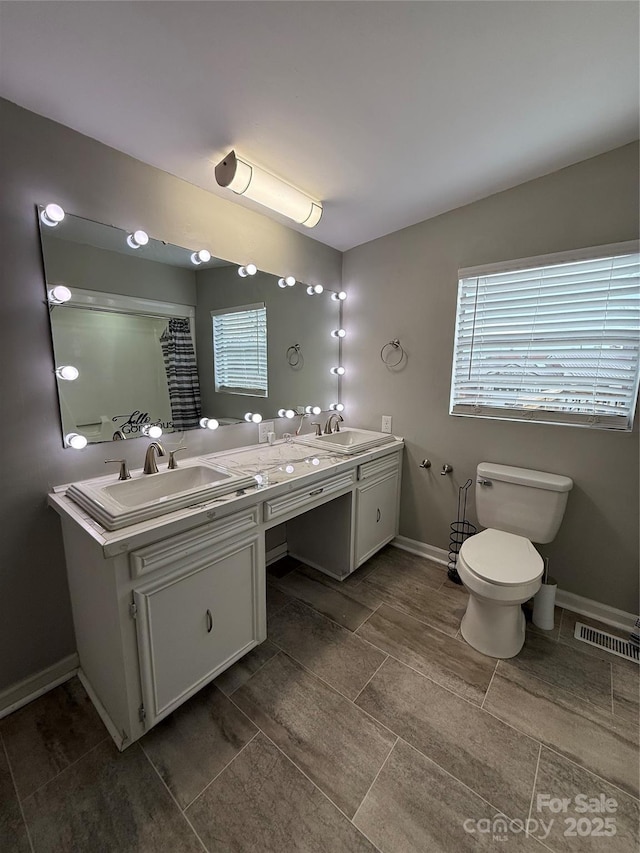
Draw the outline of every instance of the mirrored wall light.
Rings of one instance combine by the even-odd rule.
[[[331,336],[333,337],[343,339],[347,334],[345,329],[342,328],[331,331]]]
[[[345,407],[342,403],[334,403],[330,405],[330,409],[334,411],[341,412],[343,412]]]
[[[55,227],[64,219],[65,215],[63,208],[59,205],[54,203],[51,203],[46,205],[40,214],[40,218],[43,223],[44,224],[50,227]]]
[[[257,272],[257,266],[252,263],[242,266],[238,267],[238,273],[241,277],[254,276]]]
[[[201,250],[191,253],[191,262],[195,265],[199,265],[203,263],[208,263],[211,259],[211,253],[205,249],[201,249]]]
[[[284,409],[282,408],[278,410],[278,417],[290,419],[294,418],[296,416],[296,412],[292,409]]]
[[[57,285],[48,291],[48,296],[49,302],[53,305],[59,305],[69,301],[72,297],[71,290],[67,287],[63,285]]]
[[[346,373],[346,371],[344,367],[340,366],[332,368],[331,369],[331,373],[335,375],[342,376]]]
[[[320,463],[320,459],[316,457],[312,457],[305,459],[305,463],[312,466],[317,467]]]
[[[312,295],[321,294],[324,290],[322,285],[316,284],[318,285],[311,285],[307,287],[307,294]]]
[[[158,425],[147,424],[142,427],[141,431],[143,435],[155,439],[162,437],[163,432],[162,428]]]
[[[77,379],[79,375],[79,370],[74,366],[68,365],[58,367],[55,371],[56,376],[60,379],[69,381],[73,381]]]
[[[205,429],[214,430],[219,427],[219,423],[217,419],[212,418],[202,417],[199,422],[200,426]]]
[[[320,406],[316,405],[307,405],[305,408],[305,413],[310,414],[316,415],[320,414],[322,410]]]
[[[65,436],[65,444],[73,449],[80,450],[86,447],[88,442],[86,437],[77,433],[73,432],[69,433]]]
[[[247,412],[244,416],[245,421],[254,423],[258,424],[262,422],[262,415],[258,413]]]
[[[332,293],[331,298],[334,301],[344,301],[347,297],[347,296],[346,292],[342,291],[341,291],[337,293]]]
[[[280,288],[291,287],[295,285],[296,279],[292,276],[286,276],[278,280],[278,285]]]
[[[137,249],[148,244],[149,240],[148,234],[143,230],[137,230],[127,236],[126,241],[130,248]]]

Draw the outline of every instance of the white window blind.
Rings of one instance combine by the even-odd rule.
[[[460,270],[450,413],[491,418],[506,418],[627,430],[631,430],[638,391],[640,327],[640,257],[636,243],[551,256],[501,266]]]
[[[267,332],[266,309],[265,304],[255,304],[212,311],[213,335],[214,373],[216,391],[264,397],[268,395],[267,348]]]

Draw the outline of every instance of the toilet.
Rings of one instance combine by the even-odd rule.
[[[543,560],[532,543],[548,543],[554,539],[563,517],[569,492],[574,484],[569,477],[538,471],[484,462],[478,465],[475,493],[478,520],[485,530],[469,538],[463,543],[458,556],[457,571],[469,594],[468,604],[461,625],[461,634],[468,644],[485,655],[503,659],[516,656],[523,646],[525,634],[525,620],[521,605],[539,591],[544,568]]]

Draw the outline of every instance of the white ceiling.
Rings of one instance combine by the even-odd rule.
[[[638,138],[639,81],[638,4],[634,2],[532,2],[483,2],[322,2],[50,2],[2,2],[0,12],[0,93],[8,99],[221,196],[231,196],[215,184],[212,167],[231,148],[325,202],[324,219],[308,235],[343,250]]]

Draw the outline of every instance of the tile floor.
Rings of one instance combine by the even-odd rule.
[[[76,678],[0,721],[0,852],[137,851],[236,853],[449,853],[477,849],[544,851],[638,851],[638,666],[573,640],[575,614],[557,609],[555,630],[547,633],[529,625],[525,647],[516,659],[497,662],[472,650],[458,635],[467,592],[446,580],[444,567],[389,546],[342,584],[286,557],[269,569],[267,640],[122,754],[117,751]],[[611,813],[577,812],[575,796],[607,799]],[[538,807],[538,796],[570,801],[566,813]],[[492,824],[497,814],[515,823]],[[519,831],[528,818],[532,835]]]

